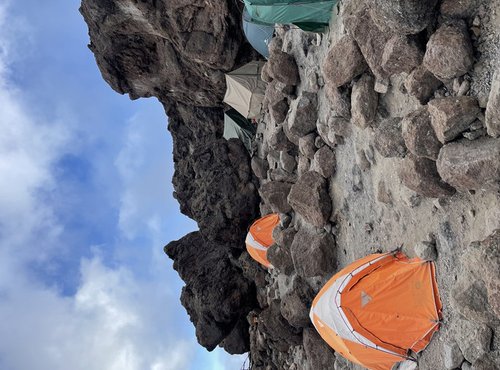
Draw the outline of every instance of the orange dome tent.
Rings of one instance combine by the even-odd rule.
[[[246,242],[246,248],[252,258],[266,267],[271,268],[273,267],[267,259],[267,250],[274,242],[272,236],[273,230],[280,220],[278,214],[269,214],[255,221],[251,226],[247,235]]]
[[[310,312],[312,322],[323,339],[337,352],[349,360],[372,370],[390,370],[396,363],[412,359],[408,356],[410,351],[419,352],[427,346],[433,334],[439,327],[442,305],[439,297],[433,262],[417,259],[409,259],[400,251],[384,254],[374,254],[356,261],[343,269],[331,278],[314,299]]]

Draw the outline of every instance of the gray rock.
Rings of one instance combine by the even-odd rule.
[[[291,245],[291,241],[287,241],[288,245],[278,245],[277,243],[268,248],[267,253],[267,257],[270,263],[279,271],[284,274],[289,275],[293,273],[294,269],[293,263],[290,250]],[[294,233],[288,232],[286,238],[292,236],[292,241],[295,234],[295,229],[285,229],[288,230],[293,230]]]
[[[498,360],[498,356],[494,357],[493,355],[488,354],[484,354],[479,358],[475,361],[471,368],[471,370],[499,370],[500,368],[500,364]],[[464,369],[463,366],[462,369]]]
[[[344,24],[350,35],[354,38],[360,49],[368,65],[378,81],[387,81],[389,77],[388,73],[382,68],[382,58],[385,46],[391,35],[388,33],[380,30],[374,22],[367,6],[360,7],[358,2],[351,2],[350,4],[346,4],[346,8],[344,14]]]
[[[331,115],[335,117],[342,117],[350,120],[351,114],[351,102],[350,89],[340,89],[330,84],[325,85],[325,92],[329,102],[330,102]]]
[[[490,351],[490,347],[492,336],[492,330],[487,326],[460,319],[457,321],[455,330],[457,334],[455,338],[466,360],[473,364],[484,355]]]
[[[352,122],[361,128],[366,128],[372,123],[375,118],[378,104],[378,95],[374,89],[375,80],[370,74],[365,74],[354,84],[351,97],[351,108]]]
[[[350,124],[348,120],[340,117],[334,117],[332,116],[328,118],[327,124],[329,131],[328,136],[329,140],[335,143],[337,142],[335,136],[345,137],[349,137],[351,133],[351,128]]]
[[[377,201],[378,201],[385,204],[392,204],[392,195],[390,191],[388,190],[386,185],[384,181],[382,180],[378,183],[377,188]]]
[[[392,33],[405,35],[418,33],[426,28],[434,15],[434,10],[437,0],[372,0],[371,14],[378,26],[382,29],[389,29]]]
[[[319,120],[317,124],[317,129],[319,136],[325,144],[329,146],[330,148],[334,148],[336,144],[336,141],[333,133],[332,136],[333,140],[330,139],[330,130],[327,123],[323,122],[324,121]]]
[[[275,151],[280,151],[293,149],[296,146],[291,142],[290,142],[288,138],[283,129],[285,124],[284,124],[282,125],[281,125],[272,132],[268,141],[268,143],[271,149]]]
[[[419,194],[428,197],[435,198],[439,198],[453,195],[455,191],[452,187],[441,180],[437,171],[435,162],[426,158],[415,157],[411,153],[402,161],[399,173],[400,179],[405,186]]]
[[[324,61],[323,66],[323,74],[327,83],[332,85],[334,87],[339,87],[349,82],[353,79],[361,74],[366,70],[367,66],[362,54],[353,38],[347,34],[341,38],[337,43],[330,48],[329,52]]]
[[[487,137],[484,137],[473,141],[463,140],[445,145],[440,152],[437,163],[437,168],[439,173],[443,180],[460,190],[464,191],[469,190],[483,190],[495,192],[500,191],[500,139],[496,139]]]
[[[413,69],[421,64],[424,53],[419,48],[415,42],[407,36],[395,35],[385,44],[382,60],[382,66],[386,72],[387,72],[391,75],[398,74],[403,72],[410,73]]]
[[[323,177],[328,178],[332,176],[335,172],[336,166],[336,162],[335,153],[328,147],[324,146],[315,153],[314,158],[312,162],[312,170],[317,172],[323,176]]]
[[[299,155],[298,159],[298,163],[297,170],[298,176],[302,176],[305,173],[309,171],[310,171],[311,164],[311,160],[305,156]]]
[[[491,309],[488,300],[488,293],[484,281],[470,273],[460,276],[452,289],[450,302],[453,309],[464,317],[477,323],[489,324],[494,318],[490,311]],[[466,356],[467,359],[472,362],[471,359]]]
[[[304,328],[310,325],[309,310],[311,304],[314,297],[314,293],[307,283],[303,279],[296,275],[293,279],[292,286],[281,298],[281,314],[292,326],[299,329]]]
[[[314,171],[309,171],[300,176],[299,180],[292,187],[288,196],[288,202],[295,212],[299,213],[303,217],[305,221],[317,227],[324,227],[327,223],[331,213],[332,207],[332,203],[327,190],[327,180],[318,173]]]
[[[297,65],[295,59],[290,55],[280,50],[276,50],[275,52],[270,54],[270,57],[267,64],[269,65],[267,70],[270,77],[286,85],[296,86],[300,83],[300,78]]]
[[[261,329],[273,342],[279,351],[286,352],[290,346],[298,345],[302,343],[302,338],[300,329],[297,329],[291,326],[281,314],[281,305],[279,300],[273,300],[266,309],[261,312],[257,321],[263,325]]]
[[[448,17],[459,18],[466,18],[471,16],[478,7],[478,0],[443,0],[440,8],[441,14]]]
[[[500,70],[497,70],[494,75],[491,86],[488,102],[486,109],[486,123],[487,131],[490,136],[496,137],[500,137]]]
[[[296,163],[295,157],[289,154],[285,151],[281,151],[280,154],[280,163],[283,169],[288,172],[291,173],[295,170],[297,166],[297,161]]]
[[[261,70],[261,78],[264,82],[269,83],[273,80],[269,73],[269,64],[267,63],[265,63]]]
[[[281,168],[277,168],[279,169],[272,169],[268,171],[268,179],[274,182],[279,182],[292,183],[296,182],[297,178],[297,177],[296,173],[292,173],[288,172]]]
[[[444,357],[444,364],[447,369],[452,370],[460,367],[460,366],[464,360],[464,357],[460,349],[460,348],[456,342],[450,343],[444,343],[443,347]]]
[[[227,352],[232,355],[237,354],[242,354],[247,352],[250,350],[249,343],[249,324],[245,318],[240,319],[231,332],[219,345],[221,347]]]
[[[301,228],[297,233],[292,244],[291,253],[295,269],[300,276],[306,278],[319,276],[324,277],[328,276],[334,271],[336,266],[335,251],[335,241],[332,235],[326,232],[318,233]]]
[[[422,104],[426,104],[433,95],[436,90],[442,85],[442,82],[438,79],[430,72],[423,66],[417,66],[410,74],[405,81],[404,85],[408,93],[418,99]]]
[[[468,72],[474,62],[473,51],[470,38],[464,27],[458,27],[454,25],[448,25],[444,24],[430,37],[424,58],[424,66],[436,76],[441,79],[452,79],[456,77],[461,76]]]
[[[271,181],[262,185],[259,190],[260,195],[266,204],[270,206],[273,212],[284,213],[291,211],[291,207],[288,203],[287,198],[289,194],[291,188],[291,184],[282,182],[275,181]]]
[[[411,153],[419,157],[425,157],[433,160],[437,160],[440,149],[442,145],[437,138],[431,124],[431,117],[426,106],[424,106],[409,114],[402,120],[402,133],[406,146]]]
[[[415,254],[421,259],[427,261],[435,261],[437,258],[437,252],[435,244],[430,242],[423,241],[418,243],[417,243],[414,248]]]
[[[315,130],[316,128],[316,123],[318,115],[317,112],[317,98],[315,94],[309,93],[303,93],[296,101],[292,102],[288,122],[288,127],[291,133],[300,137],[301,137]]]
[[[322,339],[314,328],[305,328],[303,332],[303,344],[307,360],[307,366],[305,370],[329,370],[335,362],[335,357],[334,352],[323,339]]]
[[[256,176],[260,179],[266,179],[267,177],[267,172],[269,169],[269,165],[267,161],[258,157],[252,157],[251,164],[251,165],[252,170]]]
[[[470,124],[475,121],[480,111],[476,98],[468,96],[462,96],[460,97],[450,97],[435,99],[429,102],[428,106],[431,117],[431,124],[439,141],[443,144],[456,138],[461,133],[470,127]]]
[[[282,123],[286,118],[289,107],[287,101],[285,100],[281,100],[277,102],[276,103],[269,106],[269,112],[271,116],[271,117],[275,123]]]
[[[375,147],[382,156],[386,158],[399,157],[404,157],[407,151],[404,138],[403,138],[401,128],[401,118],[390,118],[383,121],[375,130],[375,140],[374,138]]]
[[[312,133],[311,134],[304,136],[299,139],[299,152],[304,156],[311,160],[314,158],[315,153],[317,149],[315,145],[316,134]]]

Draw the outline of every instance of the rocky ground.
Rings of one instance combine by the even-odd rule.
[[[443,325],[427,349],[417,356],[419,369],[500,369],[500,121],[500,0],[342,0],[327,34],[306,33],[294,27],[279,26],[263,76],[268,85],[252,161],[239,141],[222,140],[224,73],[257,57],[243,38],[239,24],[240,10],[236,2],[215,0],[183,1],[83,0],[81,10],[89,26],[91,48],[105,80],[119,93],[127,93],[133,98],[155,96],[165,106],[174,143],[175,174],[173,181],[181,211],[198,222],[200,230],[164,247],[186,285],[180,298],[195,325],[198,342],[210,350],[219,344],[231,353],[249,352],[253,369],[360,369],[334,354],[316,333],[307,316],[313,296],[337,269],[369,253],[401,247],[406,254],[436,260],[438,282],[444,309]],[[245,231],[254,218],[272,211],[282,214],[282,225],[274,231],[276,243],[268,252],[275,269],[269,272],[258,266],[244,250]]]

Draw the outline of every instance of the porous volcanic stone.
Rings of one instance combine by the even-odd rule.
[[[264,184],[260,187],[259,192],[261,196],[265,203],[269,205],[274,212],[285,213],[289,212],[291,208],[287,200],[291,188],[291,184],[283,182],[271,181]]]
[[[500,139],[488,137],[483,137],[473,141],[463,140],[445,145],[441,150],[437,162],[437,168],[439,173],[443,180],[455,187],[463,191],[470,190],[484,190],[494,192],[500,191]]]
[[[497,70],[494,75],[491,86],[488,102],[486,109],[486,124],[488,135],[495,137],[500,137],[500,70]]]
[[[385,44],[382,60],[382,67],[391,75],[404,72],[408,73],[421,64],[424,54],[413,40],[407,36],[395,35]]]
[[[401,119],[396,117],[387,119],[380,123],[380,124],[375,131],[375,136],[374,143],[376,148],[381,155],[386,158],[399,157],[404,157],[407,151],[401,130]]]
[[[426,106],[424,106],[409,114],[402,120],[402,134],[407,148],[415,155],[419,157],[423,157],[435,160],[438,158],[439,151],[442,145],[437,138],[431,124],[431,117]]]
[[[441,180],[437,171],[435,162],[426,158],[415,157],[414,155],[410,154],[402,161],[399,174],[403,184],[410,189],[423,196],[434,198],[440,198],[453,195],[455,191],[452,187]]]
[[[288,202],[294,210],[302,216],[306,222],[318,227],[323,227],[327,224],[332,208],[331,200],[328,194],[327,187],[327,181],[318,173],[314,171],[309,171],[300,176],[299,180],[292,187],[288,196]]]
[[[378,104],[378,94],[374,91],[375,80],[370,74],[364,74],[353,86],[351,98],[351,108],[352,122],[361,128],[365,128],[369,126],[375,118]]]
[[[464,25],[463,27],[445,24],[440,27],[431,37],[428,42],[424,59],[424,66],[436,76],[441,79],[452,79],[463,75],[468,72],[474,63],[472,44]]]
[[[335,251],[335,240],[331,234],[324,232],[319,233],[302,228],[297,233],[292,244],[291,253],[295,269],[300,276],[306,278],[320,276],[327,276],[334,271],[336,266]]]
[[[410,74],[405,81],[404,85],[408,93],[416,98],[423,104],[427,103],[434,94],[435,90],[441,86],[442,82],[438,79],[430,72],[423,66],[417,66]]]
[[[360,75],[366,70],[367,66],[362,54],[353,38],[347,34],[339,40],[336,44],[331,47],[327,56],[323,64],[323,71],[324,77],[327,83],[335,87],[339,87],[349,82],[354,78]]]
[[[281,298],[281,314],[292,326],[299,329],[304,328],[310,325],[309,310],[311,304],[314,297],[314,293],[305,280],[296,275],[293,279],[292,286]]]
[[[371,14],[377,25],[382,29],[388,29],[397,34],[401,34],[405,35],[418,33],[426,28],[434,15],[434,10],[437,0],[372,0]]]
[[[456,138],[461,133],[471,126],[469,125],[475,121],[480,111],[477,100],[473,97],[467,96],[462,96],[458,97],[450,97],[435,99],[429,102],[428,106],[431,117],[431,124],[439,141],[443,144]]]

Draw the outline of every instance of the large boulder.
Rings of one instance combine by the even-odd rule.
[[[318,173],[314,171],[309,171],[302,175],[297,182],[292,187],[288,196],[288,202],[295,211],[303,217],[305,221],[317,227],[323,227],[328,223],[332,208],[332,202],[327,189],[327,180]]]
[[[362,54],[353,38],[347,35],[340,39],[337,43],[330,48],[328,55],[327,55],[323,64],[323,74],[326,81],[328,83],[335,87],[339,87],[349,82],[353,79],[361,74],[366,70],[367,66]]]
[[[500,70],[497,70],[494,75],[491,86],[488,102],[486,109],[486,123],[487,131],[490,136],[496,137],[500,137]]]
[[[461,133],[470,127],[470,124],[475,121],[480,111],[478,103],[474,97],[466,96],[450,97],[435,99],[429,102],[428,106],[431,117],[431,124],[439,141],[443,144],[456,138]]]
[[[401,119],[396,117],[387,119],[380,123],[380,124],[375,131],[375,137],[374,142],[376,148],[381,155],[386,158],[399,157],[404,157],[407,151],[405,144],[405,140],[403,138],[401,128]]]
[[[424,106],[409,114],[402,120],[402,133],[406,146],[414,155],[431,159],[436,160],[442,145],[437,138],[431,124],[431,117],[426,106]]]
[[[361,128],[366,128],[372,123],[376,115],[378,103],[378,93],[374,90],[375,80],[370,74],[364,74],[353,86],[351,98],[351,114],[353,123]]]
[[[290,212],[291,208],[287,200],[287,198],[291,188],[291,184],[290,183],[275,181],[272,181],[265,183],[260,187],[259,192],[264,202],[270,206],[273,212],[284,213]]]
[[[313,231],[302,227],[296,234],[291,247],[291,252],[292,258],[296,272],[302,277],[306,278],[319,276],[326,277],[334,271],[336,266],[335,249],[335,239],[330,233]]]
[[[399,175],[403,184],[410,189],[423,196],[434,198],[440,198],[453,195],[455,191],[452,187],[441,180],[437,171],[435,162],[426,158],[415,157],[410,153],[403,161],[400,168]]]
[[[415,34],[425,29],[430,22],[434,14],[435,7],[438,1],[436,0],[372,0],[371,14],[377,25],[382,29],[389,29],[392,33],[405,35],[410,34]]]
[[[186,309],[196,329],[196,335],[199,343],[209,350],[213,349],[233,332],[240,318],[246,315],[255,305],[255,293],[251,284],[232,263],[229,257],[231,245],[216,244],[204,238],[200,232],[193,232],[179,240],[169,243],[165,248],[165,252],[174,262],[173,266],[185,283],[181,296],[181,302]]]
[[[483,190],[495,192],[500,192],[500,139],[484,137],[473,141],[465,140],[465,139],[445,145],[441,150],[437,162],[437,169],[441,177],[448,183],[458,189],[463,191],[470,190]]]
[[[432,35],[427,44],[426,52],[424,58],[424,66],[436,76],[441,79],[452,79],[463,75],[468,72],[474,62],[472,44],[469,36],[465,28],[465,25],[461,26],[450,25],[444,24]]]

